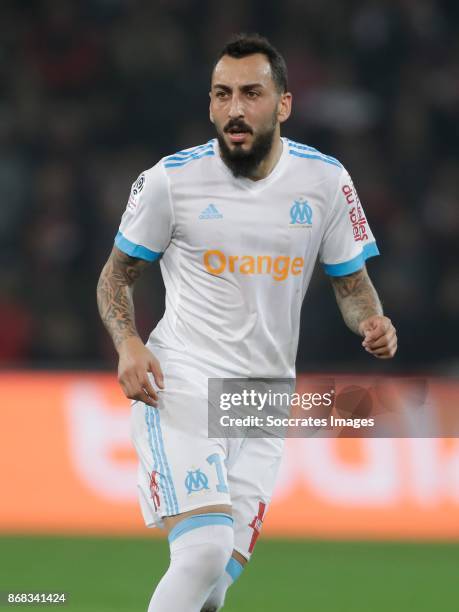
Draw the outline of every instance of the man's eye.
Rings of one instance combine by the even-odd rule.
[[[252,99],[258,97],[259,95],[260,94],[256,91],[248,91],[247,94],[248,97]]]
[[[222,91],[218,91],[217,93],[216,91],[216,97],[220,99],[223,99],[228,95],[227,92]]]

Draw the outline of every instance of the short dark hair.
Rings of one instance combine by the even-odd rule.
[[[222,57],[227,55],[234,58],[241,58],[258,53],[264,54],[267,58],[270,64],[272,76],[274,82],[277,90],[281,93],[287,92],[287,67],[284,58],[274,46],[264,37],[258,34],[245,34],[241,33],[236,35],[226,43],[220,52],[214,65],[214,68]]]

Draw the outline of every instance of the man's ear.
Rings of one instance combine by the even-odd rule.
[[[285,122],[289,117],[291,113],[292,101],[292,95],[289,91],[281,95],[279,103],[278,112],[278,119],[280,123]]]
[[[214,123],[214,118],[211,110],[211,106],[209,104],[209,117],[211,122]],[[209,92],[209,97],[211,97],[211,92]]]

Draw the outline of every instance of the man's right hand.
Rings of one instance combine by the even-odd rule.
[[[159,362],[156,358],[144,345],[139,337],[135,336],[131,336],[122,342],[118,348],[119,357],[118,374],[118,380],[127,398],[141,401],[156,408],[158,400],[158,396],[149,379],[148,372],[152,373],[156,384],[159,389],[164,389],[164,383],[163,376]]]

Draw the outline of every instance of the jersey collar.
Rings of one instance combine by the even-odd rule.
[[[243,177],[236,178],[224,162],[221,157],[219,149],[218,140],[216,139],[213,140],[213,145],[216,155],[217,162],[226,175],[236,184],[251,191],[258,191],[270,184],[278,177],[287,160],[288,152],[288,144],[285,138],[281,137],[282,147],[282,152],[280,157],[276,164],[269,174],[269,175],[262,179],[256,181]]]

